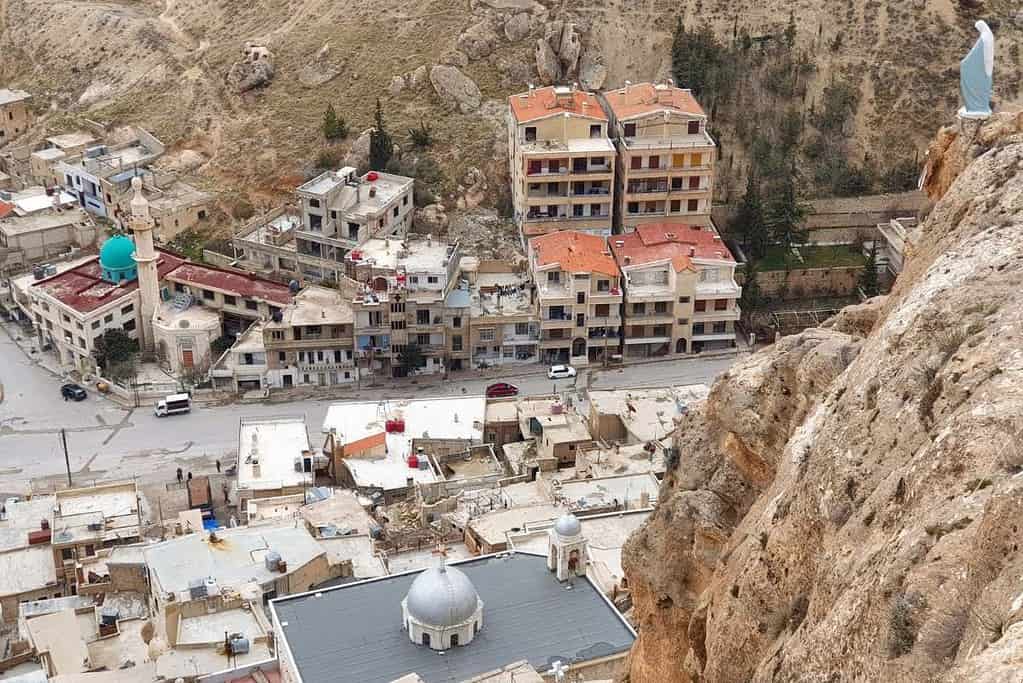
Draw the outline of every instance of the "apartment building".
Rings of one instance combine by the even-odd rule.
[[[732,348],[735,344],[735,322],[741,317],[737,301],[742,291],[734,280],[735,261],[727,247],[713,228],[668,223],[639,225],[633,232],[613,236],[609,241],[616,261],[621,270],[624,294],[624,354],[626,358],[636,358],[691,353],[717,348]]]
[[[471,271],[462,270],[470,279],[471,310],[469,335],[473,366],[489,366],[530,363],[539,361],[538,348],[540,331],[535,304],[535,296],[527,273],[516,272],[510,263],[501,261],[479,261]]]
[[[60,174],[55,171],[58,162],[68,157],[81,154],[88,147],[93,146],[98,142],[91,133],[80,131],[78,132],[61,134],[47,137],[41,145],[29,155],[29,169],[32,183],[45,187],[59,186],[62,182]]]
[[[20,90],[0,89],[0,147],[26,131],[33,121],[33,115],[29,107],[31,97],[29,93]]]
[[[346,255],[370,239],[391,236],[403,236],[411,225],[414,204],[412,195],[414,179],[371,170],[360,178],[353,167],[344,167],[337,171],[327,171],[299,187],[296,192],[302,224],[294,231],[296,253],[309,259],[300,258],[301,276],[316,281],[339,280],[344,272]]]
[[[678,88],[669,82],[628,84],[622,88],[604,93],[603,97],[618,155],[615,196],[617,200],[615,210],[617,232],[628,232],[643,224],[672,220],[700,226],[712,226],[710,217],[717,146],[707,131],[707,116],[689,90]]]
[[[536,236],[564,230],[571,230],[607,236],[612,229],[615,161],[615,150],[608,137],[608,118],[595,95],[567,86],[552,86],[528,91],[509,97],[508,139],[514,216],[524,241]]]
[[[198,223],[208,217],[213,196],[179,180],[175,174],[154,171],[150,169],[139,169],[137,174],[143,181],[142,192],[149,203],[155,239],[166,242],[185,230],[195,228]],[[107,206],[108,217],[124,229],[130,224],[130,203],[133,195],[131,180],[134,175],[123,173],[101,179],[101,186]]]
[[[548,363],[569,362],[575,365],[585,365],[592,362],[602,362],[619,353],[620,340],[622,291],[620,287],[620,271],[603,237],[579,232],[565,231],[533,238],[529,241],[528,258],[536,289],[537,310],[541,329],[540,348],[541,360]]]
[[[355,281],[360,288],[352,303],[355,319],[356,348],[361,368],[368,374],[378,373],[402,377],[407,371],[401,361],[404,347],[414,344],[423,353],[423,362],[415,372],[419,374],[432,374],[450,369],[459,370],[468,365],[470,354],[467,334],[470,309],[469,288],[459,281],[460,252],[458,246],[410,234],[406,240],[372,238],[347,254],[348,282]]]
[[[319,286],[309,286],[295,296],[293,302],[263,324],[263,340],[266,354],[267,382],[270,386],[282,388],[304,385],[331,386],[355,381],[357,372],[354,351],[354,317],[351,302],[337,290]]]

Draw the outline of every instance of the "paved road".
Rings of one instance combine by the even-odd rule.
[[[212,471],[215,459],[231,460],[236,450],[238,423],[240,417],[304,414],[315,442],[328,406],[337,399],[313,399],[280,404],[231,405],[195,408],[191,414],[157,419],[149,407],[127,410],[90,391],[89,399],[81,402],[63,401],[58,390],[61,380],[30,360],[4,332],[0,330],[0,380],[4,393],[0,408],[0,493],[26,492],[33,480],[66,479],[59,429],[66,428],[73,477],[76,483],[135,476],[143,482],[173,479],[176,466],[197,473]],[[576,388],[606,389],[708,383],[732,364],[730,357],[655,363],[580,373]],[[421,384],[387,389],[368,388],[347,398],[360,400],[480,394],[494,378],[461,378],[445,382],[424,379]],[[552,382],[532,367],[526,374],[507,377],[527,395],[570,389],[572,382]]]

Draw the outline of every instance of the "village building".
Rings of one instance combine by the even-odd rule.
[[[634,390],[596,390],[588,392],[589,413],[588,418],[589,429],[594,439],[610,443],[641,444],[661,440],[673,433],[676,427],[676,420],[688,412],[690,406],[705,399],[710,388],[701,384]]]
[[[441,465],[429,455],[435,448],[456,449],[482,444],[485,400],[482,396],[422,400],[388,401],[333,404],[328,410],[323,423],[323,432],[326,436],[325,453],[330,459],[330,471],[336,480],[365,494],[379,494],[385,503],[404,498],[414,491],[414,484],[428,484],[445,480]]]
[[[304,417],[282,417],[268,418],[242,418],[239,423],[236,507],[243,514],[247,514],[247,500],[302,493],[315,483],[315,469],[327,465],[324,457],[311,449]]]
[[[610,131],[617,147],[616,204],[616,225],[621,232],[631,232],[640,224],[673,220],[706,227],[713,225],[710,218],[717,145],[708,132],[707,116],[689,90],[678,88],[670,80],[663,83],[627,83],[624,87],[601,94],[610,118]]]
[[[566,653],[564,672],[592,677],[600,673],[616,673],[636,636],[634,630],[584,573],[577,574],[571,591],[550,568],[546,556],[516,552],[503,556],[489,556],[445,564],[423,570],[352,583],[313,593],[271,601],[271,612],[283,681],[318,683],[336,680],[337,670],[362,683],[387,683],[413,672],[433,683],[456,683],[525,660],[538,671],[551,671],[550,652]]]
[[[865,257],[869,258],[872,250],[875,250],[874,256],[881,282],[889,286],[893,283],[904,267],[904,263],[913,242],[912,235],[918,224],[917,218],[909,216],[893,218],[886,222],[877,224],[877,238],[864,243],[863,251]]]
[[[72,133],[60,134],[48,137],[41,143],[40,148],[33,151],[29,154],[30,183],[48,188],[60,186],[64,179],[56,170],[57,163],[69,157],[81,154],[86,148],[94,146],[98,142],[93,134],[85,131],[77,131]]]
[[[57,190],[49,194],[41,188],[32,188],[21,192],[8,194],[6,199],[0,198],[0,266],[10,271],[16,271],[48,259],[54,259],[74,253],[76,249],[88,248],[95,244],[98,232],[97,225],[85,211],[77,207],[73,195]]]
[[[215,389],[241,393],[256,391],[268,391],[268,369],[263,331],[264,323],[259,320],[237,336],[235,343],[222,354],[214,363],[210,373]]]
[[[693,353],[709,350],[735,348],[736,322],[741,314],[738,302],[742,291],[735,279],[736,261],[714,228],[672,223],[646,223],[627,234],[613,236],[608,242],[623,276],[624,300],[624,345],[626,357],[643,357]]]
[[[536,288],[537,309],[541,327],[540,356],[545,363],[569,363],[576,365],[605,362],[619,354],[622,294],[619,269],[603,237],[577,232],[558,232],[531,239],[528,246],[529,265]]]
[[[508,144],[514,218],[524,241],[536,236],[563,230],[572,230],[604,236],[611,235],[613,212],[615,160],[614,147],[609,139],[608,120],[596,96],[578,89],[573,85],[536,88],[509,97]]]
[[[414,205],[412,198],[414,179],[371,170],[360,177],[353,167],[344,167],[336,171],[327,171],[302,185],[295,192],[300,205],[301,225],[294,231],[297,255],[313,257],[299,261],[303,279],[339,281],[345,272],[345,256],[372,238],[403,237],[410,227]]]
[[[107,203],[108,217],[123,229],[130,225],[130,204],[132,197],[131,179],[138,176],[142,181],[142,193],[148,202],[155,240],[162,242],[168,242],[180,233],[194,228],[208,217],[214,196],[178,179],[175,174],[155,171],[150,168],[143,168],[132,174],[117,174],[101,179],[101,186]]]
[[[0,146],[6,144],[26,131],[32,124],[34,120],[34,115],[30,107],[32,97],[28,92],[4,88],[0,90]]]
[[[154,315],[153,322],[154,343],[158,359],[175,376],[190,374],[204,380],[213,362],[212,353],[213,344],[222,334],[221,316],[215,311],[200,305],[189,295],[179,293],[169,300],[161,302]]]
[[[240,267],[282,278],[300,280],[304,271],[315,272],[320,266],[321,258],[298,253],[296,245],[296,232],[302,225],[302,216],[294,207],[283,206],[252,219],[236,232],[232,238],[233,261]]]
[[[473,262],[471,270],[466,271],[466,258],[461,271],[469,277],[471,306],[469,343],[472,365],[477,367],[529,363],[536,363],[539,359],[538,346],[540,335],[540,328],[535,305],[535,297],[528,273],[516,272],[511,264],[495,261]]]
[[[355,382],[358,374],[354,349],[354,315],[350,300],[337,290],[317,285],[311,285],[295,295],[291,303],[263,325],[263,340],[266,352],[268,385],[277,388],[287,388],[303,385],[330,386]]]

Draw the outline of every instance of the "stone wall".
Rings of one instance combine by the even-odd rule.
[[[783,270],[773,271],[761,271],[757,273],[757,281],[764,296],[773,298],[792,299],[800,299],[806,296],[848,296],[855,293],[862,266],[804,269],[794,269],[787,272]]]

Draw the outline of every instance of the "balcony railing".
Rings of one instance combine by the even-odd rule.
[[[629,194],[662,194],[668,192],[668,187],[667,182],[663,184],[649,185],[634,185],[627,188],[626,193]]]
[[[580,192],[572,191],[570,196],[574,197],[591,196],[608,196],[611,191],[607,188],[589,188]]]
[[[526,215],[525,220],[532,222],[570,221],[595,220],[601,220],[609,218],[611,214],[585,215],[579,216],[575,215],[561,214],[552,216],[544,213],[530,213]]]

